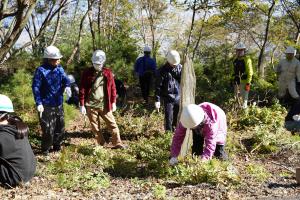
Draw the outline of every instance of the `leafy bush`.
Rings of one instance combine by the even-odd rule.
[[[224,162],[214,159],[204,162],[198,159],[192,159],[190,156],[186,161],[177,165],[173,170],[174,179],[178,182],[184,184],[196,184],[205,182],[210,183],[214,185],[218,184],[231,185],[235,185],[239,184],[241,180],[234,167],[228,162]]]
[[[246,169],[247,172],[250,177],[256,181],[260,182],[264,182],[270,175],[270,174],[263,166],[256,163],[255,164],[249,163],[251,164],[247,164]]]
[[[156,185],[152,188],[153,190],[153,192],[156,199],[165,199],[166,197],[166,187],[162,185],[158,184],[154,184]]]
[[[60,154],[58,159],[52,163],[49,163],[47,167],[47,173],[51,174],[53,179],[57,180],[57,184],[61,187],[72,189],[78,189],[91,190],[98,189],[102,187],[107,187],[110,185],[109,176],[102,170],[109,165],[110,161],[110,157],[108,152],[104,149],[100,147],[93,148],[84,144],[82,144],[77,147],[75,146],[71,146],[64,148]]]
[[[132,107],[134,106],[130,107],[128,111],[124,113],[122,117],[120,112],[116,112],[116,118],[122,137],[128,139],[137,139],[140,137],[147,137],[158,136],[163,132],[163,122],[164,122],[162,114],[154,111],[150,113],[148,113],[150,112],[141,106]]]
[[[275,128],[283,127],[284,117],[286,113],[286,110],[278,104],[275,104],[270,107],[269,108],[265,107],[250,106],[248,109],[240,111],[239,115],[240,117],[237,122],[239,127],[242,129],[253,126],[262,125],[269,125],[274,127]]]
[[[13,75],[5,84],[1,86],[0,91],[1,89],[1,93],[8,95],[12,101],[14,106],[14,108],[17,112],[32,113],[34,106],[35,105],[31,87],[32,81],[32,75],[31,75],[23,69],[19,70],[15,73]]]

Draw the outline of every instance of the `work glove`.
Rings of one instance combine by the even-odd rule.
[[[245,91],[248,91],[249,93],[250,89],[250,83],[246,83],[245,87]]]
[[[82,115],[86,115],[86,110],[85,106],[79,106],[80,112]]]
[[[38,112],[42,113],[44,110],[44,109],[43,105],[38,105],[37,108]]]
[[[177,157],[173,157],[169,160],[169,164],[172,166],[176,165],[178,162],[178,161]]]
[[[300,119],[300,115],[295,115],[292,117],[294,121],[298,121],[299,123]]]
[[[115,112],[116,110],[116,103],[112,103],[112,112]]]
[[[72,92],[70,87],[66,87],[65,90],[68,100],[72,95]]]
[[[160,102],[155,102],[155,108],[158,109],[160,108]]]

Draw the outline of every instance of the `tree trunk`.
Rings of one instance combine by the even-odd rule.
[[[299,43],[300,37],[300,30],[298,30],[296,35],[295,44],[296,45],[300,44]]]
[[[265,74],[264,75],[265,61],[265,50],[266,44],[268,41],[269,30],[271,18],[272,16],[272,12],[275,5],[275,1],[273,0],[271,6],[268,11],[267,18],[267,22],[265,31],[263,44],[260,50],[259,59],[258,57],[258,62],[259,76],[262,78],[264,78]]]
[[[82,38],[82,31],[84,22],[90,10],[88,9],[81,20],[80,26],[79,29],[78,38],[77,43],[76,43],[71,55],[68,60],[66,66],[66,68],[70,65],[72,61],[73,61],[76,54],[79,55],[79,52],[76,51],[79,51]]]
[[[184,66],[182,69],[182,73],[180,85],[181,87],[180,110],[178,115],[178,119],[180,119],[181,112],[183,107],[189,104],[194,104],[195,102],[196,79],[195,73],[195,71],[194,73],[193,63],[187,54]],[[189,148],[192,143],[192,131],[188,129],[187,130],[186,135],[183,143],[181,147],[180,156],[184,157],[185,155],[186,157]]]
[[[88,14],[90,29],[91,34],[92,38],[92,43],[94,52],[96,49],[96,41],[94,28],[93,23],[92,14],[91,10],[92,12],[93,1],[88,0],[88,9],[90,10]]]
[[[57,39],[57,36],[59,32],[60,28],[61,20],[60,21],[61,17],[62,8],[58,13],[56,26],[55,29],[53,36],[51,40],[50,45],[54,45]]]
[[[100,48],[101,46],[101,16],[102,8],[101,10],[102,6],[102,0],[99,0],[98,7],[98,14],[97,18],[98,34],[98,42],[97,47]]]
[[[193,9],[192,7],[193,11],[192,20],[190,29],[187,43],[183,56],[184,56],[184,60],[187,53],[188,53],[188,49],[190,45],[191,36],[194,28],[194,24],[196,12],[196,6],[197,0],[194,0],[193,5]]]
[[[197,40],[196,44],[193,50],[192,57],[192,62],[194,59],[195,55],[200,43],[202,36],[202,34],[204,26],[205,19],[208,11],[206,8],[202,21],[202,24],[200,29],[199,32],[199,36]]]
[[[62,0],[58,8],[54,11],[55,4],[53,4],[45,19],[42,24],[38,32],[35,36],[35,38],[31,41],[26,43],[20,48],[13,53],[15,54],[20,51],[24,49],[30,45],[36,46],[35,45],[35,44],[41,36],[43,36],[46,29],[50,23],[51,21],[58,12],[62,10],[65,6],[69,4],[69,1],[67,0]]]
[[[17,14],[15,17],[16,21],[15,25],[12,32],[9,36],[3,43],[0,49],[0,63],[4,61],[8,52],[16,42],[20,36],[29,19],[29,18],[35,7],[36,3],[36,1],[24,1],[26,2],[22,2],[23,4],[19,6]],[[32,4],[27,5],[29,2]]]

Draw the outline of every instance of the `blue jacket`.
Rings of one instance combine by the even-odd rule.
[[[171,67],[167,62],[165,65],[160,68],[157,72],[156,82],[155,91],[156,101],[160,101],[160,97],[169,102],[178,102],[180,98],[180,84],[182,67],[180,63],[176,67]]]
[[[70,82],[61,65],[59,65],[55,68],[47,64],[43,64],[36,69],[35,74],[33,79],[32,88],[36,105],[42,105],[52,107],[54,107],[62,105],[63,101],[63,96],[64,90],[66,87],[70,87]]]
[[[143,76],[146,71],[150,71],[155,72],[156,68],[156,63],[154,59],[148,56],[145,56],[144,54],[144,56],[137,59],[134,67],[135,72],[139,74],[139,76]]]

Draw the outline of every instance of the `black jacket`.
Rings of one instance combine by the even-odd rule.
[[[26,182],[30,180],[33,176],[35,172],[36,168],[36,160],[29,142],[27,136],[22,139],[16,139],[17,130],[15,126],[11,125],[0,125],[0,179],[1,183],[9,185],[13,187],[17,185],[21,182]]]
[[[161,67],[157,72],[155,92],[156,100],[157,102],[160,101],[160,97],[169,102],[178,102],[180,98],[180,84],[182,67],[180,64],[174,67],[171,66],[167,63]]]

